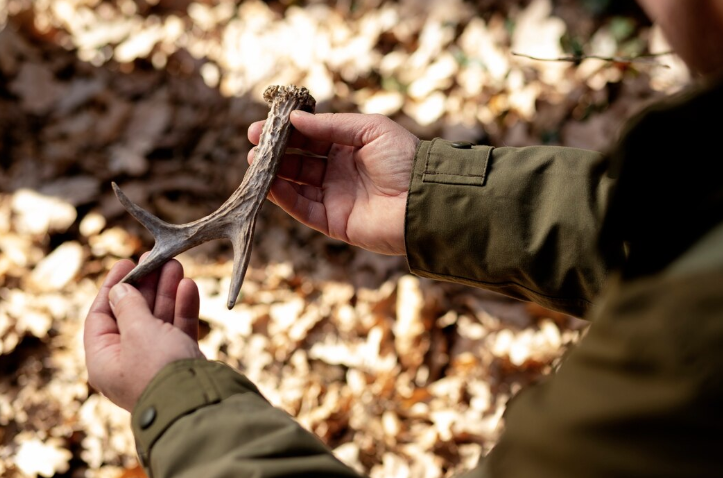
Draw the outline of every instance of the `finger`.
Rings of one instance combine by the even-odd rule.
[[[297,183],[306,184],[318,187],[322,185],[326,171],[327,159],[310,157],[296,154],[286,154],[282,159],[277,174],[280,177]],[[248,162],[252,165],[256,152],[256,147],[248,153]]]
[[[155,270],[138,280],[136,287],[138,290],[146,300],[150,310],[154,310],[156,295],[160,273],[160,268]],[[151,252],[146,252],[139,258],[139,263],[142,263]]]
[[[265,123],[265,120],[261,121],[258,121],[251,124],[248,129],[247,134],[249,140],[253,145],[258,145],[260,137],[263,127]]]
[[[117,321],[119,331],[121,335],[125,334],[133,324],[153,317],[147,301],[143,294],[138,289],[128,284],[123,283],[115,285],[111,289],[109,295],[110,304]]]
[[[199,314],[200,306],[200,299],[197,284],[192,280],[184,277],[178,286],[178,290],[176,298],[175,312],[172,324],[180,329],[195,341],[198,341]]]
[[[380,115],[369,115],[354,113],[338,113],[312,114],[295,109],[290,116],[290,120],[298,132],[304,136],[312,139],[319,144],[338,144],[359,147],[369,143],[384,132],[385,123],[390,120]],[[318,152],[315,154],[328,155],[328,149],[326,153]]]
[[[130,260],[124,259],[117,262],[111,269],[105,279],[96,297],[89,310],[89,313],[113,314],[108,301],[108,295],[111,288],[122,280],[135,266]]]
[[[184,273],[182,265],[176,259],[170,259],[161,269],[156,292],[153,310],[153,315],[158,318],[166,322],[173,323],[177,292],[178,285],[183,278]]]
[[[311,152],[318,155],[326,156],[328,153],[332,144],[328,141],[312,137],[307,136],[294,129],[291,134],[287,143],[287,147],[296,148]],[[251,125],[248,130],[248,139],[253,144],[258,145],[265,121],[259,121]]]
[[[277,180],[281,182],[284,181],[288,183],[295,192],[302,197],[307,199],[313,203],[323,203],[323,193],[321,188],[314,187],[309,185],[303,185],[292,182],[286,181],[282,179]],[[270,194],[273,195],[273,182],[272,187]]]
[[[128,272],[133,269],[134,265],[131,261],[124,259],[115,264],[110,270],[89,310],[85,323],[84,332],[84,339],[87,347],[89,341],[91,341],[102,335],[110,333],[118,333],[118,328],[109,303],[109,292],[111,288],[122,280]]]
[[[290,155],[286,154],[282,160],[277,175],[282,178],[298,183],[311,185],[317,187],[321,187],[325,176],[327,163],[326,159],[309,157],[298,155]]]
[[[273,197],[273,201],[290,215],[300,222],[327,235],[328,233],[328,224],[326,214],[326,210],[324,204],[314,199],[321,197],[321,191],[317,188],[313,188],[309,186],[298,185],[282,179],[277,179],[272,183],[271,190],[271,194]]]

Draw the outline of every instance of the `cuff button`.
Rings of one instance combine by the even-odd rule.
[[[142,412],[139,420],[139,424],[142,429],[146,429],[151,426],[155,419],[157,414],[156,409],[152,406]]]
[[[458,149],[471,149],[473,145],[472,143],[465,141],[458,141],[451,143],[451,147]]]

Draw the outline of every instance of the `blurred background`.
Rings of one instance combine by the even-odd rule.
[[[389,116],[423,139],[437,137],[495,145],[559,144],[603,151],[614,141],[622,121],[649,102],[683,87],[689,74],[633,1],[601,0],[398,0],[235,1],[227,0],[0,0],[0,476],[141,478],[127,415],[88,386],[81,343],[84,316],[109,268],[120,258],[137,259],[153,240],[120,206],[109,186],[115,180],[133,201],[172,223],[190,222],[212,212],[237,188],[247,168],[247,126],[268,114],[261,93],[270,84],[306,85],[318,102],[317,111],[379,113]],[[231,269],[230,244],[211,242],[179,256],[187,275],[198,281],[202,297],[202,349],[208,358],[226,361],[246,373],[269,399],[321,437],[345,463],[375,478],[445,478],[471,466],[494,445],[503,423],[502,414],[509,397],[554,369],[565,350],[585,333],[584,321],[483,291],[409,276],[404,259],[371,254],[327,238],[297,223],[268,202],[259,215],[251,263],[238,305],[231,312],[224,307]]]

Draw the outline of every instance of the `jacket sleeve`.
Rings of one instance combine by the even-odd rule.
[[[508,405],[505,415],[505,431],[485,460],[486,473],[495,478],[603,478],[608,477],[677,478],[722,476],[723,462],[720,451],[723,446],[723,415],[719,412],[723,397],[723,293],[723,268],[712,261],[722,256],[719,241],[715,252],[700,254],[674,274],[645,276],[626,281],[615,272],[592,311],[592,323],[587,334],[568,355],[556,375],[520,392]],[[718,239],[723,238],[723,227],[719,227]]]
[[[534,301],[546,307],[580,317],[584,315],[604,282],[610,267],[622,258],[622,247],[604,257],[599,251],[597,241],[608,200],[614,181],[606,176],[607,161],[601,153],[565,147],[539,146],[521,148],[480,146],[437,139],[421,142],[415,157],[405,220],[405,236],[408,264],[411,271],[420,276],[461,283],[491,290],[519,299]]]
[[[147,475],[152,478],[185,478],[252,477],[256,478],[313,476],[317,477],[358,478],[358,474],[334,457],[330,450],[316,436],[302,428],[292,417],[268,403],[248,379],[231,368],[219,362],[194,359],[177,361],[168,365],[157,374],[141,396],[132,413],[131,422],[140,461]]]

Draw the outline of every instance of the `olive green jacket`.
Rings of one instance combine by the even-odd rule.
[[[676,477],[723,476],[723,218],[723,149],[716,143],[722,136],[723,86],[717,85],[678,96],[631,121],[617,146],[608,155],[560,147],[497,148],[436,140],[422,142],[415,157],[406,217],[407,256],[410,270],[417,275],[482,287],[592,320],[588,332],[552,377],[519,393],[506,408],[505,431],[497,445],[467,477],[565,478],[570,477]],[[151,477],[350,477],[359,475],[333,457],[328,448],[285,413],[271,406],[246,378],[222,363],[192,360],[173,363],[162,370],[143,393],[131,417],[142,465]]]

